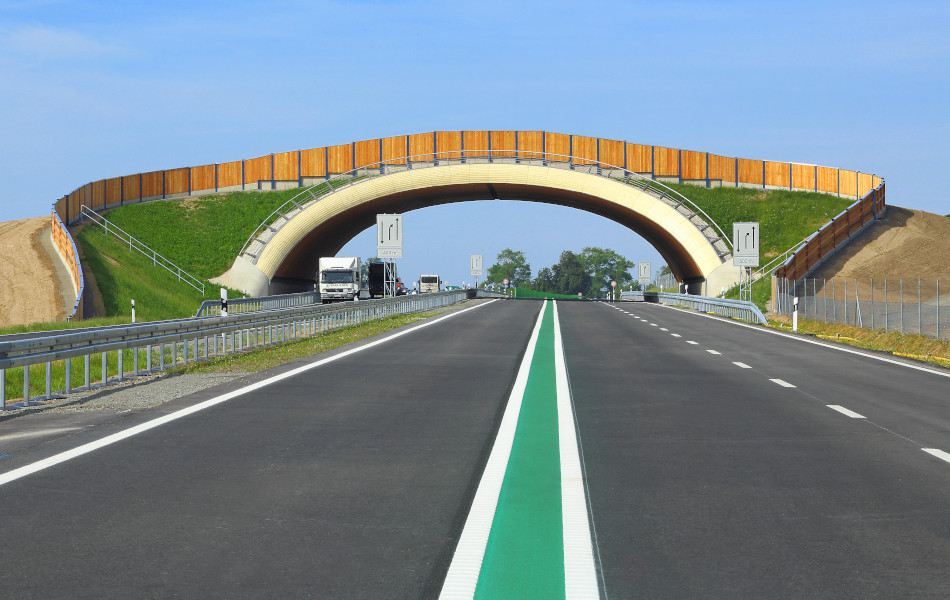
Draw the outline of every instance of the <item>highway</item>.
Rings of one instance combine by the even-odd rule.
[[[228,383],[170,403],[12,450],[0,459],[2,530],[0,596],[10,598],[450,598],[447,573],[467,568],[461,557],[480,498],[491,496],[490,466],[504,456],[486,550],[474,568],[474,598],[950,598],[950,372],[845,350],[694,313],[639,303],[493,301],[253,376],[252,383]],[[0,423],[0,441],[18,426],[14,420]],[[583,478],[563,475],[574,459]],[[507,596],[491,590],[505,576]],[[575,545],[579,525],[589,544]],[[566,499],[580,489],[581,504]],[[497,450],[507,438],[510,454]]]

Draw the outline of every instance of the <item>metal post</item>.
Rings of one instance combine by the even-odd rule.
[[[91,360],[90,362],[91,355],[87,353],[84,357],[84,386],[86,390],[91,389]]]
[[[71,391],[71,358],[65,358],[65,380],[64,391],[67,393]]]
[[[0,408],[6,408],[6,369],[0,369]]]
[[[936,303],[936,339],[940,340],[940,300],[939,283],[939,279],[936,279],[936,296],[937,294]]]
[[[51,362],[47,361],[46,363],[45,394],[45,399],[49,401],[52,397],[51,382]]]
[[[107,352],[101,352],[101,373],[102,385],[106,385],[108,376],[107,373],[107,368],[108,363],[107,356]]]
[[[119,382],[124,381],[124,350],[119,348],[118,353],[117,364],[118,378]]]
[[[921,308],[921,282],[918,276],[918,335],[922,335],[922,329]]]

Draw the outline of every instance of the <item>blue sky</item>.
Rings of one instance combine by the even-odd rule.
[[[51,202],[88,181],[138,172],[243,159],[272,153],[431,130],[488,129],[548,130],[750,158],[820,164],[875,173],[887,179],[889,204],[950,214],[945,174],[950,163],[950,42],[950,3],[942,2],[373,2],[77,2],[0,0],[0,110],[4,140],[0,147],[0,220],[47,215]],[[468,254],[483,253],[487,264],[505,246],[525,251],[534,270],[555,263],[561,250],[608,246],[635,261],[661,262],[658,254],[638,236],[597,216],[540,204],[488,202],[437,207],[407,214],[401,275],[412,280],[421,272],[438,272],[452,284],[468,278]],[[356,237],[343,251],[365,257],[375,253],[371,231]]]

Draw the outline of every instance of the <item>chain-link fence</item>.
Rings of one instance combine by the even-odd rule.
[[[902,279],[863,280],[834,278],[830,279],[776,280],[777,292],[773,301],[776,314],[791,316],[794,310],[796,297],[799,318],[844,324],[905,334],[918,334],[942,340],[950,340],[950,280],[941,284],[940,280]]]

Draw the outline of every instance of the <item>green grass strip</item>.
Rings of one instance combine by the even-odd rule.
[[[474,597],[478,599],[535,598],[548,600],[565,597],[560,468],[554,356],[553,305],[548,302],[543,318],[541,330],[533,358],[513,444],[501,490]]]

